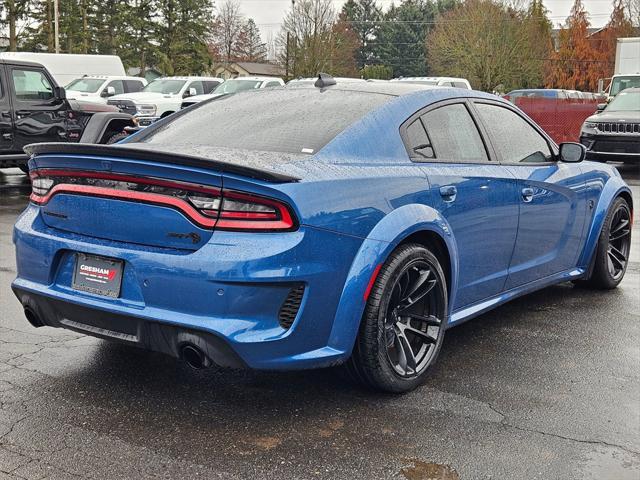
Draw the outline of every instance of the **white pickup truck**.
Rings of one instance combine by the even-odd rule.
[[[182,103],[181,108],[185,108],[192,105],[209,99],[242,91],[284,86],[285,84],[281,78],[275,77],[253,76],[247,77],[239,77],[227,80],[222,84],[218,86],[213,90],[203,95],[192,96],[186,99]]]
[[[116,106],[123,112],[131,114],[137,117],[140,125],[144,126],[152,123],[159,118],[163,118],[179,110],[184,99],[210,92],[218,85],[224,82],[222,78],[210,77],[198,77],[194,76],[180,77],[164,77],[154,80],[139,92],[112,96],[108,101],[107,104]]]
[[[145,78],[128,76],[83,76],[72,81],[65,87],[67,94],[67,98],[106,104],[109,98],[118,95],[126,93],[129,94],[141,91],[148,83]]]

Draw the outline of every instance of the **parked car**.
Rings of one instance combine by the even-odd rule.
[[[640,88],[630,88],[620,92],[612,99],[610,103],[601,105],[598,113],[587,118],[582,127],[580,142],[587,147],[587,158],[600,161],[615,160],[629,162],[640,162]]]
[[[629,256],[632,209],[631,191],[611,165],[583,161],[586,148],[576,143],[557,145],[514,105],[496,96],[469,90],[426,87],[398,82],[337,84],[325,76],[316,87],[246,91],[185,109],[115,146],[39,144],[28,147],[33,188],[30,204],[14,226],[18,278],[11,285],[32,325],[64,328],[166,353],[199,368],[213,364],[283,371],[345,364],[354,377],[374,388],[394,392],[410,391],[424,380],[439,353],[446,330],[521,295],[570,279],[607,289],[616,287],[624,276]]]
[[[391,80],[391,82],[400,82],[433,86],[440,86],[462,88],[471,90],[471,85],[465,78],[445,77],[400,77]]]
[[[287,82],[286,86],[290,87],[305,86],[314,85],[318,78],[316,77],[298,77]],[[367,81],[367,80],[361,78],[343,77],[332,77],[338,84],[351,83],[363,83]]]
[[[515,90],[512,90],[503,97],[508,100],[513,101],[518,98],[538,98],[561,99],[565,99],[569,98],[568,91],[561,89],[519,89]]]
[[[214,77],[194,77],[163,77],[155,80],[143,88],[141,92],[117,95],[110,98],[106,103],[118,107],[120,111],[135,115],[141,125],[148,125],[179,110],[184,99],[209,92],[225,80]]]
[[[188,98],[182,102],[181,108],[185,108],[200,102],[221,96],[247,90],[278,87],[285,84],[281,78],[273,77],[268,77],[252,76],[250,77],[240,77],[233,79],[227,80],[223,83],[217,86],[210,92],[206,94],[193,96]]]
[[[42,64],[0,58],[0,168],[18,167],[26,171],[28,157],[23,150],[25,145],[38,142],[59,142],[110,143],[124,137],[122,133],[125,127],[134,125],[133,117],[119,112],[116,108],[100,104],[68,99],[65,90],[57,84],[54,78]]]
[[[133,93],[141,91],[148,83],[145,78],[128,76],[84,76],[71,81],[65,88],[68,98],[107,104],[107,98],[120,94],[127,93]]]
[[[0,58],[9,61],[24,61],[37,63],[45,67],[49,73],[56,81],[60,85],[66,85],[70,82],[85,75],[114,76],[125,76],[126,74],[122,61],[118,56],[114,55],[76,54],[63,54],[32,52],[1,52]]]

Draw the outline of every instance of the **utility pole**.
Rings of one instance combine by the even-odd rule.
[[[290,50],[290,33],[288,30],[286,33],[286,49],[285,56],[286,54],[285,67],[285,76],[288,82],[289,78]],[[291,0],[292,10],[295,8],[295,0]]]
[[[59,38],[59,6],[58,4],[59,0],[54,0],[54,33],[55,51],[56,55],[60,53]]]

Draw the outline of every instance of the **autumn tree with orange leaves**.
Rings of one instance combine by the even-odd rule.
[[[575,0],[570,14],[560,32],[559,41],[559,49],[552,56],[546,82],[546,86],[550,88],[562,88],[589,91],[597,90],[598,79],[611,77],[613,73],[615,58],[617,39],[634,35],[634,28],[630,20],[623,0],[614,0],[612,14],[608,23],[602,30],[590,38],[588,31],[590,25],[587,13],[581,0]]]

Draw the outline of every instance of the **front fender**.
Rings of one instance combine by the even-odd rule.
[[[329,340],[329,345],[336,349],[350,354],[356,338],[366,302],[364,296],[370,280],[377,266],[384,263],[393,250],[404,240],[412,234],[423,231],[433,232],[441,237],[447,247],[451,260],[451,293],[449,301],[449,308],[454,304],[458,275],[458,259],[456,243],[449,225],[439,212],[428,206],[417,204],[409,204],[394,210],[383,218],[372,230],[362,244],[352,264],[345,283],[337,310]]]
[[[622,178],[618,176],[613,176],[605,183],[596,205],[593,217],[580,258],[578,265],[586,269],[590,268],[592,260],[595,254],[599,237],[602,230],[605,219],[611,204],[618,196],[625,192],[631,196],[631,191]]]
[[[123,123],[123,129],[125,124],[130,126],[134,125],[132,116],[128,114],[119,112],[97,112],[92,115],[85,128],[79,143],[90,143],[95,144],[99,143],[111,123],[116,122]]]

